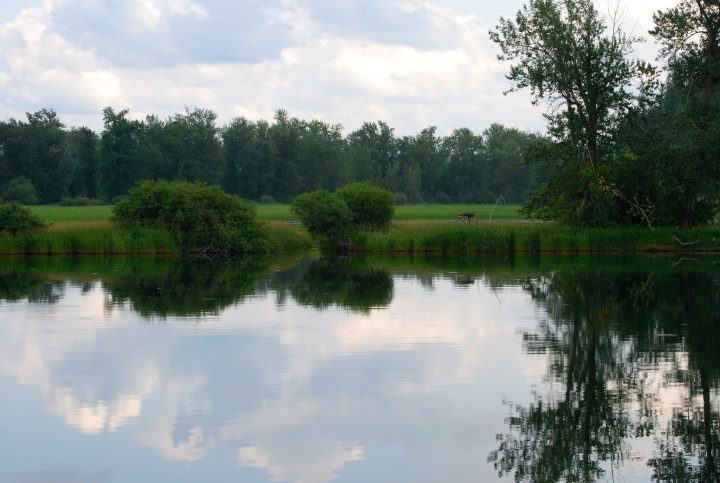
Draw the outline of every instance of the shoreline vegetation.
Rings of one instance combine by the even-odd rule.
[[[488,221],[488,214],[493,205],[404,205],[398,207],[390,227],[383,231],[358,231],[347,240],[344,247],[352,251],[374,253],[482,254],[543,253],[547,254],[680,252],[685,253],[720,253],[720,226],[699,227],[689,230],[674,228],[576,228],[553,223],[521,220],[515,205],[497,207],[493,216],[494,221]],[[175,255],[181,252],[167,230],[147,227],[124,227],[110,222],[111,207],[58,207],[38,206],[31,209],[50,225],[32,232],[18,235],[0,234],[0,255]],[[314,244],[306,230],[294,220],[287,205],[258,205],[258,218],[275,254],[310,249]],[[457,220],[457,213],[474,209],[478,221]]]

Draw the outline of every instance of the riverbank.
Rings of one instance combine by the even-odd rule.
[[[687,230],[672,228],[607,228],[581,228],[562,226],[552,223],[520,222],[446,223],[422,222],[394,223],[387,232],[362,233],[352,240],[352,248],[362,251],[384,253],[546,253],[623,253],[646,252],[688,252],[709,253],[720,252],[720,227],[703,227]]]
[[[54,223],[45,228],[28,233],[14,236],[4,233],[0,234],[0,254],[5,255],[172,255],[180,252],[168,231],[162,229],[139,227],[124,227],[118,226],[109,221],[75,221]],[[271,247],[271,251],[277,253],[295,251],[311,247],[311,241],[306,232],[296,225],[269,223],[263,226]]]
[[[687,252],[692,253],[720,253],[720,227],[704,227],[687,230],[672,228],[622,228],[610,229],[566,227],[551,223],[525,222],[482,222],[478,223],[421,221],[417,222],[395,222],[386,232],[360,232],[349,238],[347,247],[359,252],[380,253],[478,254],[483,253],[550,253],[554,254],[595,253]],[[180,253],[169,233],[160,229],[119,227],[108,221],[75,221],[56,223],[32,233],[14,236],[0,233],[0,255],[169,255]],[[285,253],[309,248],[313,245],[306,231],[299,225],[272,221],[263,225],[274,253]]]

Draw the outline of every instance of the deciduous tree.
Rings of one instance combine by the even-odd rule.
[[[583,186],[587,192],[562,200],[562,203],[574,203],[576,209],[571,210],[558,206],[556,211],[552,206],[534,212],[556,216],[574,214],[560,221],[578,224],[596,224],[600,221],[588,217],[592,211],[583,208],[598,201],[590,194],[597,188],[609,198],[624,197],[613,188],[607,162],[615,154],[613,140],[626,115],[641,106],[646,96],[654,88],[655,70],[645,62],[630,59],[633,45],[637,40],[620,30],[620,18],[614,18],[609,22],[601,16],[591,0],[532,0],[516,14],[515,20],[501,18],[497,30],[490,33],[491,39],[502,48],[498,59],[512,62],[507,78],[515,84],[510,90],[529,89],[535,103],[544,102],[550,107],[545,115],[551,135],[566,153],[546,161],[563,165],[554,170],[553,176],[573,176],[572,186]],[[556,195],[545,199],[551,204]]]

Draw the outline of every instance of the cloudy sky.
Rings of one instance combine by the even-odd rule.
[[[367,121],[384,120],[400,135],[418,133],[424,126],[435,125],[441,135],[463,126],[479,132],[495,122],[527,130],[543,130],[542,107],[532,107],[527,94],[502,95],[510,85],[504,77],[507,67],[495,60],[499,50],[487,37],[501,15],[512,16],[526,0],[487,1],[483,0],[1,0],[0,5],[0,120],[24,119],[24,113],[52,107],[67,126],[88,126],[99,132],[102,128],[102,108],[129,109],[133,118],[153,114],[163,118],[196,106],[216,111],[221,125],[238,116],[270,120],[275,110],[283,107],[293,116],[344,125],[347,133]],[[651,12],[676,4],[676,0],[621,0],[628,28],[643,36],[652,25]],[[651,60],[655,52],[650,42],[641,47],[638,55]],[[617,4],[616,0],[597,0],[602,12]]]

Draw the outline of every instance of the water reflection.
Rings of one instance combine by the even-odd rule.
[[[523,333],[523,346],[530,353],[547,355],[547,378],[551,383],[527,405],[509,403],[511,408],[507,432],[499,436],[500,445],[488,457],[500,475],[513,475],[517,481],[600,481],[633,459],[639,459],[632,445],[651,438],[655,445],[652,457],[646,461],[656,481],[720,481],[717,465],[719,430],[717,391],[720,379],[720,294],[717,272],[657,274],[616,274],[568,271],[525,281],[525,289],[547,310],[535,329]]]
[[[367,313],[373,308],[379,308],[389,306],[393,296],[393,282],[388,269],[384,267],[371,266],[356,260],[316,260],[311,263],[300,281],[291,288],[292,297],[302,305],[306,305],[321,309],[335,305],[363,313]]]
[[[626,481],[713,481],[717,480],[720,292],[713,262],[673,267],[674,260],[473,258],[370,258],[327,260],[304,257],[297,261],[237,260],[224,265],[170,260],[6,260],[0,263],[0,388],[7,403],[0,414],[0,452],[8,463],[0,466],[0,481],[25,481],[38,474],[56,474],[74,482],[93,474],[112,475],[113,481],[489,481],[500,476],[519,481],[604,481],[617,477]]]

